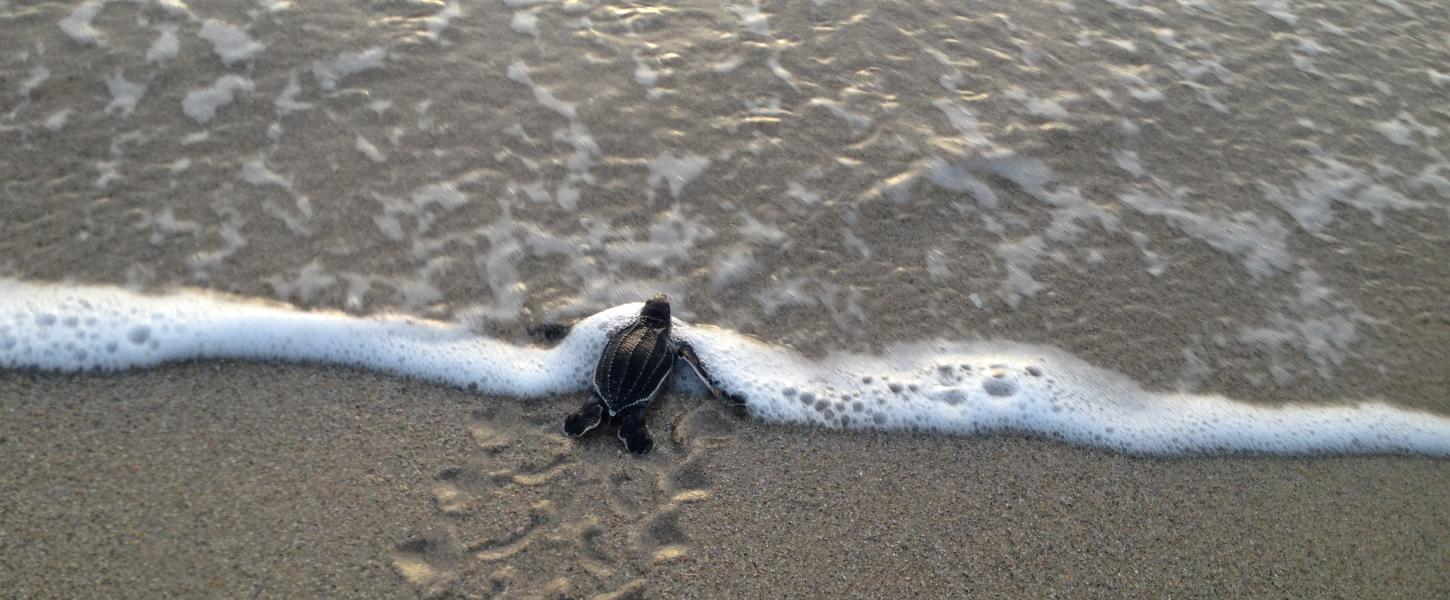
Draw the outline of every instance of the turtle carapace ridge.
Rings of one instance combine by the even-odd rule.
[[[578,411],[565,418],[564,433],[574,438],[581,436],[601,423],[605,415],[621,417],[619,437],[630,451],[640,454],[648,453],[654,445],[643,416],[648,405],[658,394],[670,375],[677,358],[684,357],[711,391],[718,395],[717,389],[689,345],[672,337],[669,300],[663,293],[645,302],[639,316],[610,333],[595,370],[591,396]]]

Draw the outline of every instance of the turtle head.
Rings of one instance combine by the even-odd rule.
[[[665,294],[659,293],[652,298],[646,301],[640,313],[642,317],[664,323],[670,323],[670,307],[668,298]]]

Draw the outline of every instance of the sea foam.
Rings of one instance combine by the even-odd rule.
[[[957,434],[1015,432],[1137,454],[1158,455],[1262,453],[1283,455],[1401,453],[1450,456],[1450,418],[1369,402],[1350,405],[1252,405],[1219,396],[1148,392],[1129,379],[1052,348],[1000,342],[937,342],[895,346],[878,355],[838,354],[817,361],[727,330],[676,322],[677,336],[691,343],[723,391],[744,402],[752,414],[770,422],[819,424],[827,427],[920,430]],[[296,361],[347,365],[512,396],[583,393],[608,332],[638,315],[639,303],[604,310],[581,321],[553,348],[523,347],[478,335],[460,326],[395,316],[361,318],[332,312],[309,312],[193,291],[151,296],[108,287],[35,284],[0,280],[0,367],[66,371],[131,369],[184,360],[219,358]]]

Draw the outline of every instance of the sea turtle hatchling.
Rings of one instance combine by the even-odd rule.
[[[714,396],[721,397],[721,392],[688,343],[671,335],[670,304],[665,294],[658,294],[645,303],[638,317],[617,328],[609,337],[595,370],[591,396],[580,409],[565,419],[563,429],[569,437],[580,437],[600,424],[606,410],[611,417],[620,416],[622,420],[617,434],[629,451],[642,455],[648,453],[654,445],[645,421],[645,410],[660,391],[673,370],[677,358],[684,358]]]

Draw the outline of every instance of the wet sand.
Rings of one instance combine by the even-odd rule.
[[[821,597],[1093,596],[1098,597],[1438,597],[1450,592],[1445,546],[1450,545],[1450,471],[1444,461],[1397,457],[1294,459],[1248,458],[1143,459],[1013,437],[952,438],[915,434],[847,433],[762,425],[702,397],[670,397],[652,412],[658,451],[643,460],[626,455],[607,429],[576,444],[556,434],[557,422],[578,399],[507,400],[344,369],[272,364],[199,363],[116,376],[0,373],[0,487],[0,577],[13,597],[451,597]]]

